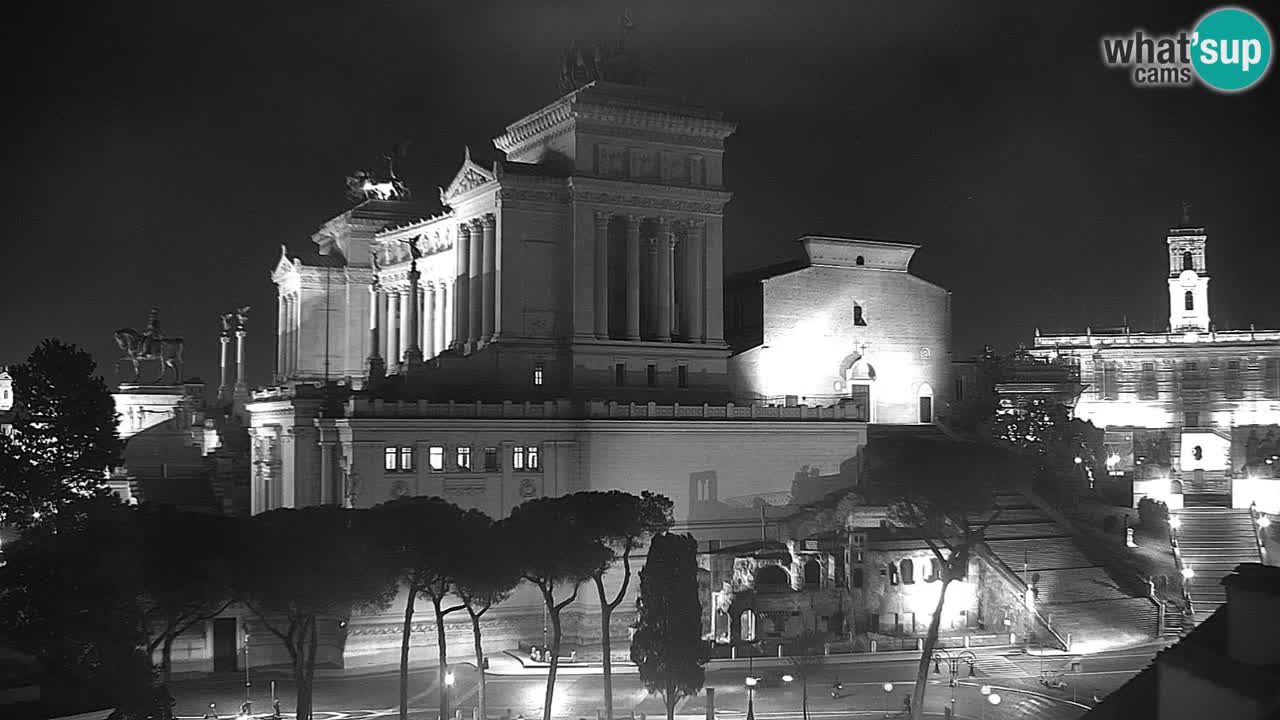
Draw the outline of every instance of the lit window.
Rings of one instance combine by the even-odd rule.
[[[687,366],[681,365],[677,367],[677,388],[688,388],[688,370]]]
[[[399,465],[398,469],[402,471],[411,471],[414,469],[413,454],[413,447],[399,447]]]
[[[513,469],[520,470],[535,471],[539,469],[539,459],[538,446],[517,446],[513,448]]]
[[[533,383],[535,386],[539,386],[543,385],[544,379],[544,364],[540,362],[534,364],[533,379]]]
[[[498,452],[497,448],[491,447],[484,448],[484,469],[487,471],[496,471],[499,469],[498,456]]]
[[[471,448],[460,446],[456,452],[456,464],[459,470],[470,470],[472,466]]]
[[[444,470],[445,458],[445,448],[442,446],[431,446],[428,453],[430,470],[434,472],[440,472]]]
[[[389,471],[395,471],[397,467],[398,448],[394,447],[387,447],[384,451],[384,470]]]
[[[656,366],[650,363],[646,368],[646,375],[647,385],[650,387],[656,387],[657,384],[656,379]]]

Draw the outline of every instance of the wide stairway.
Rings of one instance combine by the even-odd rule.
[[[1181,483],[1186,505],[1225,507],[1230,509],[1232,493],[1231,481],[1225,470],[1200,470],[1196,471],[1181,471],[1176,473],[1177,478]]]
[[[1127,594],[1099,564],[1086,556],[1070,531],[1060,526],[1045,513],[1020,494],[1004,494],[996,497],[1002,512],[986,533],[988,549],[1011,570],[1034,588],[1038,611],[1064,639],[1070,634],[1073,645],[1095,641],[1113,641],[1123,638],[1135,641],[1158,634],[1158,609],[1151,600]]]
[[[1199,624],[1226,601],[1225,589],[1220,582],[1241,563],[1262,563],[1255,533],[1254,522],[1248,509],[1236,509],[1213,506],[1192,506],[1175,513],[1181,524],[1177,532],[1177,540],[1183,567],[1190,567],[1195,574],[1184,583],[1193,607],[1195,622]]]

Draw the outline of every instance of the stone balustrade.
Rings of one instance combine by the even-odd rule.
[[[579,405],[565,399],[540,402],[465,403],[416,401],[394,402],[364,398],[350,398],[346,404],[346,418],[464,418],[487,419],[613,419],[676,420],[861,421],[856,408],[848,406],[822,407],[797,406],[789,407],[726,404],[722,405],[698,404],[694,405],[592,401]]]
[[[1035,338],[1035,350],[1041,350],[1056,347],[1070,347],[1112,345],[1170,345],[1224,343],[1270,342],[1280,341],[1280,331],[1229,330],[1229,331],[1154,333],[1122,333],[1055,335],[1043,335]]]

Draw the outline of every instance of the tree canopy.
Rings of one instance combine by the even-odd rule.
[[[705,665],[709,657],[709,648],[701,637],[702,604],[699,598],[697,544],[691,535],[664,534],[653,537],[645,566],[640,572],[640,618],[631,649],[631,657],[638,667],[641,679],[647,689],[663,696],[669,720],[674,717],[674,710],[678,700],[698,694],[705,684]]]
[[[109,493],[105,479],[107,471],[120,463],[123,444],[117,433],[117,415],[112,397],[103,378],[94,374],[97,365],[86,351],[54,339],[46,339],[29,356],[24,363],[9,368],[14,381],[15,417],[12,436],[0,433],[0,522],[26,527],[51,516],[78,499]]]

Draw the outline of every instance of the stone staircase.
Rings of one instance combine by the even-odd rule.
[[[1224,470],[1201,470],[1199,471],[1179,471],[1177,476],[1182,485],[1184,501],[1187,505],[1202,506],[1231,507],[1232,481]]]
[[[1127,635],[1136,640],[1160,633],[1158,608],[1150,599],[1133,596],[1123,590],[1101,565],[1088,557],[1069,529],[1061,526],[1022,495],[1010,493],[998,496],[997,503],[1003,511],[988,529],[986,544],[989,550],[1011,570],[1031,584],[1035,592],[1037,609],[1059,635],[1065,637],[1070,633],[1073,644],[1095,640],[1110,640]]]
[[[1195,622],[1199,624],[1226,601],[1225,589],[1220,582],[1241,563],[1262,563],[1256,537],[1254,522],[1249,510],[1212,506],[1194,506],[1185,508],[1176,514],[1181,524],[1177,531],[1177,543],[1182,567],[1191,567],[1195,575],[1183,583],[1193,607]]]

